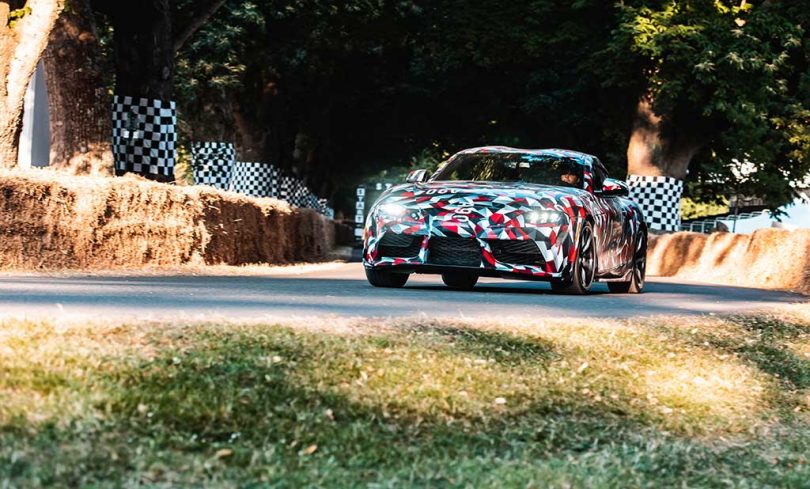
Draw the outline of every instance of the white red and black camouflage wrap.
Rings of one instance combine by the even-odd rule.
[[[374,205],[366,221],[363,260],[366,267],[395,267],[416,270],[423,266],[430,266],[430,243],[432,238],[463,238],[476,241],[480,247],[480,262],[476,267],[466,263],[465,268],[476,268],[496,275],[500,273],[544,280],[566,277],[577,254],[578,231],[583,222],[589,220],[593,223],[599,254],[599,270],[602,274],[621,273],[632,260],[633,240],[643,221],[637,206],[629,198],[596,196],[593,191],[592,156],[566,150],[519,150],[501,147],[468,149],[460,154],[475,152],[514,152],[559,155],[574,159],[584,167],[584,183],[582,189],[559,186],[504,182],[436,181],[395,186],[386,191]],[[534,264],[508,263],[497,259],[492,247],[506,241],[533,241],[543,258]],[[415,237],[420,246],[411,248],[410,256],[389,256],[381,252],[380,243],[387,234]],[[558,222],[539,222],[528,215],[546,210],[561,213],[564,217]],[[403,206],[406,210],[402,215],[393,216],[379,210],[382,204]],[[604,188],[616,184],[608,180]]]

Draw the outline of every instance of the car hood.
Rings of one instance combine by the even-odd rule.
[[[406,184],[393,187],[383,194],[378,202],[387,201],[423,208],[439,206],[444,202],[465,200],[473,204],[479,203],[483,205],[487,203],[504,205],[514,202],[527,206],[542,205],[546,207],[568,203],[566,197],[571,198],[579,202],[591,196],[587,191],[568,187],[515,182],[492,182],[443,181],[414,184]]]

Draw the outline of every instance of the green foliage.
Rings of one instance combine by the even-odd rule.
[[[810,16],[805,2],[743,2],[733,4],[714,0],[692,0],[673,2],[625,1],[619,10],[618,22],[607,50],[601,54],[613,58],[630,57],[629,63],[604,63],[608,83],[619,86],[635,83],[653,99],[655,111],[663,116],[671,137],[701,147],[693,168],[692,179],[705,184],[710,193],[735,191],[747,195],[761,195],[772,205],[777,206],[791,199],[790,182],[800,180],[810,172],[808,145],[808,63],[810,51],[807,30],[810,26]],[[743,164],[753,164],[757,171],[743,177],[731,170]]]
[[[719,203],[703,202],[697,201],[691,198],[687,197],[681,200],[681,218],[685,220],[695,219],[701,217],[721,214],[729,212],[728,201],[724,199]]]
[[[31,15],[32,11],[31,7],[26,4],[23,8],[15,9],[10,11],[8,17],[8,25],[10,28],[14,28],[16,23],[27,15]]]
[[[774,207],[791,199],[790,182],[810,174],[810,11],[802,0],[725,2],[718,0],[657,1],[627,0],[623,2],[540,0],[509,2],[502,0],[446,0],[424,3],[402,0],[331,2],[323,0],[231,0],[185,47],[178,58],[178,101],[188,120],[185,130],[188,139],[233,139],[242,150],[294,172],[324,195],[351,188],[364,177],[400,178],[417,159],[432,167],[440,158],[423,151],[451,152],[470,146],[497,144],[528,147],[566,147],[597,154],[619,178],[625,174],[627,143],[639,96],[649,96],[665,122],[665,135],[680,146],[696,148],[688,179],[691,197],[704,202],[738,193],[763,196]],[[741,175],[735,168],[752,165],[758,170]]]
[[[318,193],[328,196],[338,185],[353,185],[359,176],[396,164],[405,164],[419,143],[411,139],[396,114],[408,112],[410,100],[402,95],[402,74],[407,71],[408,56],[404,52],[404,39],[409,34],[407,20],[414,14],[413,5],[403,1],[357,2],[294,1],[288,2],[259,0],[252,2],[229,1],[219,15],[199,32],[180,54],[178,66],[179,106],[191,119],[187,127],[190,139],[219,138],[235,141],[241,150],[299,175]]]
[[[449,151],[441,149],[440,143],[435,142],[430,146],[423,149],[415,154],[408,165],[393,166],[386,168],[375,174],[365,178],[364,182],[369,184],[384,183],[398,184],[404,182],[409,172],[418,169],[427,169],[430,175],[437,170],[440,164],[452,155]]]
[[[193,185],[194,183],[194,179],[191,155],[187,145],[181,144],[177,146],[174,171],[175,180],[178,184]]]

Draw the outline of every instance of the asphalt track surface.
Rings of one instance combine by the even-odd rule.
[[[490,317],[523,316],[556,318],[577,317],[614,318],[661,315],[687,315],[745,313],[785,304],[805,302],[805,297],[791,293],[650,278],[644,295],[611,295],[604,284],[596,284],[593,294],[583,297],[554,295],[546,283],[483,279],[473,291],[456,291],[446,288],[437,275],[413,275],[404,289],[373,288],[366,281],[359,262],[308,267],[302,271],[269,269],[267,274],[201,276],[197,275],[100,275],[0,274],[0,317],[49,318],[77,318],[99,320],[147,319],[152,320],[214,320],[218,318],[251,320],[322,316],[364,317],[414,316],[483,318]]]

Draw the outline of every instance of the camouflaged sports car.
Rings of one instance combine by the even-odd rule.
[[[463,151],[448,159],[430,178],[425,170],[410,172],[408,183],[390,188],[373,205],[365,225],[363,260],[368,281],[377,287],[403,287],[411,273],[440,273],[444,283],[451,288],[472,289],[480,276],[549,281],[555,291],[574,294],[587,294],[595,281],[605,281],[612,292],[640,293],[644,286],[647,245],[647,228],[638,206],[628,198],[629,190],[625,183],[608,178],[604,165],[595,156],[567,150],[526,150],[503,147],[483,147]]]

